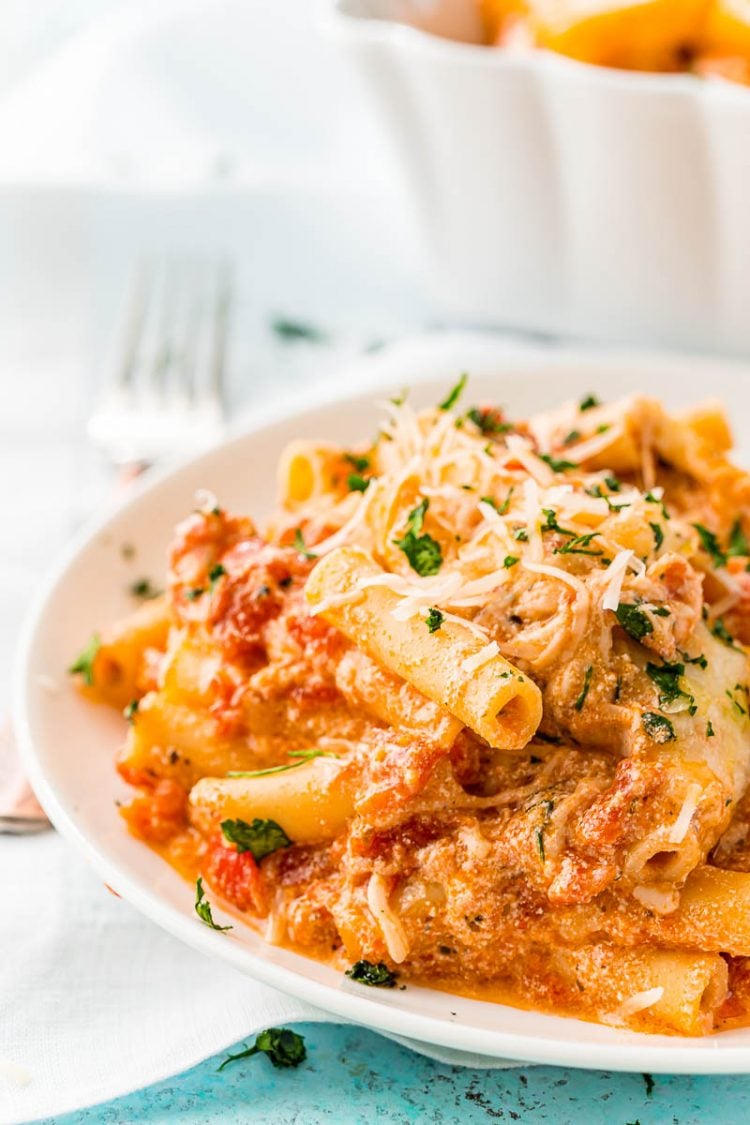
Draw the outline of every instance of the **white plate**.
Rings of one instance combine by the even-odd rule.
[[[68,681],[64,670],[92,632],[133,606],[125,589],[135,577],[159,577],[172,526],[191,508],[197,487],[211,488],[226,507],[263,517],[273,505],[273,466],[283,445],[293,437],[317,437],[349,443],[372,436],[376,420],[371,389],[336,404],[310,406],[293,415],[287,407],[254,419],[246,432],[161,478],[144,484],[128,503],[84,536],[71,550],[46,583],[28,623],[19,655],[15,700],[17,728],[28,773],[55,826],[82,851],[106,882],[153,920],[186,943],[266,983],[358,1023],[414,1039],[496,1058],[623,1070],[684,1073],[750,1072],[750,1030],[728,1032],[703,1040],[645,1036],[578,1021],[469,1000],[414,986],[393,992],[363,989],[329,968],[285,950],[266,946],[251,930],[238,925],[228,935],[211,932],[194,916],[192,888],[146,847],[129,836],[114,804],[127,793],[113,769],[113,757],[125,731],[119,715],[82,701]],[[438,377],[414,387],[417,403],[437,402],[462,368],[474,373],[465,402],[499,401],[518,415],[590,390],[607,399],[637,388],[658,394],[674,406],[716,394],[727,402],[737,434],[750,433],[750,373],[729,364],[519,351],[473,337],[451,338],[404,348],[352,371],[351,383],[384,379],[396,387],[432,374]],[[126,542],[137,547],[136,561],[127,563],[120,550]],[[39,679],[51,676],[63,686],[54,694]]]

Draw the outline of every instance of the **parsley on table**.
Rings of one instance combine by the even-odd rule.
[[[554,472],[559,473],[578,468],[578,464],[564,459],[556,459],[550,454],[540,453],[536,455],[549,466]]]
[[[664,533],[661,525],[655,522],[650,522],[649,525],[654,536],[655,544],[655,549],[659,550],[663,544],[664,540]]]
[[[81,675],[85,684],[91,687],[94,683],[94,664],[96,656],[101,646],[101,640],[99,634],[94,633],[87,645],[68,670],[69,674],[77,674]]]
[[[358,960],[344,974],[354,981],[369,986],[391,988],[395,986],[398,974],[392,971],[381,961],[376,964],[366,960]]]
[[[294,533],[293,545],[300,555],[308,559],[312,559],[317,558],[317,555],[313,552],[307,549],[301,531],[298,527]]]
[[[271,320],[270,327],[274,334],[280,339],[286,342],[306,341],[316,343],[323,343],[328,338],[324,332],[310,324],[282,316],[278,316]]]
[[[428,534],[421,534],[425,515],[429,506],[429,500],[426,498],[409,513],[406,534],[400,539],[394,540],[395,545],[405,554],[413,570],[423,577],[436,575],[442,566],[442,552],[440,544]]]
[[[196,888],[195,911],[200,919],[208,926],[214,930],[221,932],[225,932],[233,928],[231,925],[227,926],[220,926],[213,920],[211,905],[204,894],[202,877],[198,877],[196,884]]]
[[[435,607],[430,607],[425,621],[430,635],[440,629],[444,621],[444,615],[440,610]]]
[[[646,636],[653,632],[653,624],[646,613],[639,607],[633,604],[620,602],[615,612],[619,623],[628,634],[634,639],[640,641]]]
[[[458,381],[453,387],[443,402],[440,402],[439,409],[444,412],[451,410],[458,400],[464,389],[468,379],[468,374],[464,373],[460,376]]]
[[[350,492],[358,492],[365,493],[371,482],[369,478],[365,478],[357,473],[350,473],[347,477],[347,486]]]
[[[241,819],[228,819],[221,822],[221,830],[226,840],[236,845],[238,854],[250,851],[257,863],[279,849],[292,846],[292,842],[278,823],[270,819],[254,818],[250,824]]]
[[[673,725],[666,717],[655,712],[648,711],[642,714],[642,722],[644,729],[649,737],[655,742],[659,744],[664,744],[676,740],[676,736]]]
[[[581,692],[574,704],[574,708],[579,714],[582,710],[589,692],[593,671],[593,666],[589,665],[587,668],[584,676],[583,687]]]
[[[291,1068],[299,1066],[308,1057],[304,1042],[304,1037],[293,1031],[285,1028],[269,1028],[259,1033],[252,1047],[245,1047],[242,1051],[228,1055],[218,1068],[219,1072],[231,1063],[263,1052],[275,1068]]]
[[[599,399],[594,394],[588,394],[579,404],[579,412],[585,412],[600,405]]]
[[[336,755],[317,749],[288,751],[288,756],[297,760],[287,764],[283,764],[254,771],[230,771],[225,775],[229,778],[246,778],[266,776],[288,771],[318,757],[336,758]]]
[[[726,566],[727,556],[720,547],[717,536],[702,524],[696,523],[692,525],[698,532],[703,548],[710,556],[714,565],[718,568]]]

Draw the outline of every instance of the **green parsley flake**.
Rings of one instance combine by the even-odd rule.
[[[522,527],[517,529],[513,533],[513,538],[517,541],[525,542],[528,541],[528,533],[526,529]]]
[[[664,744],[676,740],[676,736],[673,725],[666,717],[655,712],[648,711],[642,714],[642,724],[648,736],[655,742],[659,744]]]
[[[600,401],[594,394],[589,394],[579,403],[579,412],[585,412],[600,405]]]
[[[715,732],[711,720],[707,720],[706,733],[707,738],[711,738],[715,736]]]
[[[213,566],[210,570],[208,576],[210,585],[209,588],[212,594],[219,579],[227,573],[225,567],[220,563]]]
[[[129,723],[133,724],[139,707],[139,699],[132,699],[126,706],[123,712],[123,716]]]
[[[241,1051],[234,1054],[229,1054],[217,1069],[221,1071],[232,1062],[251,1057],[260,1053],[264,1053],[275,1068],[291,1068],[299,1066],[306,1059],[307,1055],[303,1037],[294,1031],[284,1028],[269,1028],[259,1033],[252,1047],[246,1047]]]
[[[748,542],[743,530],[741,520],[738,518],[735,522],[730,532],[728,547],[726,553],[727,557],[742,557],[750,555],[750,545]]]
[[[545,522],[542,526],[542,531],[550,531],[576,539],[575,532],[561,527],[558,523],[556,513],[553,509],[541,509],[546,518]]]
[[[222,833],[227,841],[236,845],[238,854],[250,851],[257,863],[279,849],[292,846],[292,842],[278,823],[273,820],[256,818],[249,824],[241,819],[229,819],[221,822]]]
[[[540,453],[536,455],[543,461],[556,473],[562,473],[566,471],[578,468],[578,464],[568,460],[555,458],[550,454]]]
[[[152,600],[160,596],[162,591],[153,584],[149,578],[145,577],[137,580],[132,583],[129,588],[129,593],[134,597],[143,600]]]
[[[359,492],[364,493],[370,485],[371,481],[356,473],[350,473],[347,477],[347,486],[350,492]]]
[[[658,666],[650,662],[646,666],[646,673],[659,689],[659,705],[664,708],[682,698],[686,700],[689,712],[694,715],[695,709],[695,698],[680,686],[680,678],[685,672],[685,665],[681,663],[664,663]]]
[[[505,569],[509,569],[516,565],[520,560],[517,556],[508,555],[504,557],[503,566]]]
[[[654,522],[650,522],[649,525],[653,533],[655,542],[655,549],[658,551],[664,543],[664,533],[660,524]]]
[[[304,541],[301,530],[297,528],[294,533],[293,545],[299,554],[308,559],[314,559],[318,557],[313,551],[308,550]]]
[[[205,593],[205,587],[195,587],[186,589],[185,588],[184,594],[186,601],[192,602],[196,600]]]
[[[702,524],[696,523],[692,525],[698,533],[704,550],[709,554],[715,567],[720,568],[726,566],[727,557],[720,547],[717,536]]]
[[[645,612],[639,607],[635,605],[621,602],[615,612],[619,623],[622,627],[633,639],[640,641],[646,636],[653,632],[653,624]]]
[[[226,926],[220,926],[213,920],[211,905],[204,895],[202,877],[198,877],[196,884],[196,897],[194,907],[199,918],[208,926],[212,929],[221,932],[225,932],[234,928],[230,925]]]
[[[535,830],[535,841],[541,864],[545,864],[545,854],[544,835],[543,828],[539,827]]]
[[[93,686],[94,682],[94,662],[101,645],[101,640],[99,634],[93,634],[85,648],[67,671],[72,675],[79,674],[86,685]]]
[[[230,771],[225,775],[229,778],[248,778],[266,776],[288,771],[318,757],[336,758],[336,755],[317,749],[288,751],[288,756],[299,760],[288,763],[254,771]]]
[[[437,607],[430,607],[425,621],[429,633],[432,634],[440,629],[444,621],[444,615]]]
[[[728,646],[738,652],[744,652],[744,650],[736,644],[733,636],[728,631],[723,621],[720,618],[715,621],[711,630],[712,634]]]
[[[554,553],[559,554],[574,554],[585,555],[593,557],[599,557],[603,555],[602,551],[597,549],[593,550],[588,549],[593,539],[599,536],[599,533],[595,532],[576,536],[562,546],[555,549]]]
[[[383,962],[373,963],[366,960],[358,960],[344,974],[354,981],[372,987],[394,988],[398,974],[390,970]]]
[[[586,699],[589,692],[593,671],[593,666],[589,665],[586,670],[583,684],[583,688],[578,698],[574,703],[574,707],[577,712],[581,712],[585,704]]]
[[[412,568],[421,576],[425,577],[437,574],[442,566],[442,552],[440,544],[428,534],[421,534],[425,517],[430,501],[426,498],[409,513],[406,534],[400,539],[393,542],[405,554]]]
[[[362,473],[366,471],[370,468],[370,457],[357,455],[350,453],[343,454],[343,459],[353,468],[356,473]]]
[[[444,412],[451,410],[458,400],[462,393],[466,385],[468,378],[468,374],[463,373],[458,381],[451,390],[443,402],[440,402],[439,409]]]
[[[500,411],[496,408],[489,407],[485,408],[472,407],[467,412],[466,418],[473,422],[484,436],[491,436],[506,433],[514,428],[513,423],[504,420]]]
[[[644,495],[645,500],[658,505],[661,509],[663,518],[667,520],[671,519],[666,508],[664,501],[655,496],[652,491],[648,491]]]
[[[577,430],[571,430],[563,439],[563,445],[568,446],[576,443],[581,440],[581,433]]]

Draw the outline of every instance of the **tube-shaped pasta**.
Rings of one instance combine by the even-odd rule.
[[[338,446],[305,440],[295,440],[286,446],[279,463],[278,476],[279,497],[282,504],[288,509],[293,510],[334,489],[331,466],[341,461],[341,450]]]
[[[725,952],[737,956],[750,956],[750,874],[717,868],[705,865],[692,872],[681,891],[679,905],[675,913],[653,920],[652,925],[658,940],[667,940],[686,947]]]
[[[427,698],[406,681],[383,668],[359,649],[352,649],[343,656],[336,669],[336,685],[348,701],[355,706],[363,708],[374,717],[396,728],[404,728],[429,733],[430,740],[440,746],[450,747],[465,725],[445,708]]]
[[[728,986],[727,963],[718,955],[667,951],[654,948],[622,949],[605,945],[594,945],[571,952],[559,951],[556,960],[567,965],[584,996],[591,989],[599,1013],[604,1021],[652,1032],[674,1032],[685,1035],[703,1035],[713,1030],[716,1012],[726,997]]]
[[[166,597],[162,596],[145,603],[133,614],[110,627],[103,637],[93,661],[93,684],[83,689],[88,694],[100,701],[122,708],[140,693],[138,682],[143,663],[144,651],[149,648],[165,649],[170,625],[169,605]]]
[[[360,579],[383,573],[368,554],[359,548],[349,547],[334,550],[317,564],[307,581],[306,596],[309,606],[377,661],[416,687],[423,695],[446,708],[495,748],[523,749],[537,729],[542,716],[542,697],[537,686],[494,650],[465,626],[446,620],[437,632],[429,633],[422,619],[397,620],[391,612],[398,603],[398,596],[384,587],[359,588]],[[349,594],[353,600],[340,602]]]
[[[354,812],[355,779],[346,766],[324,756],[282,772],[254,777],[222,778],[203,778],[192,788],[190,799],[192,816],[200,828],[209,829],[228,817],[249,821],[254,818],[271,819],[278,823],[294,843],[316,843],[332,839],[341,832]]]

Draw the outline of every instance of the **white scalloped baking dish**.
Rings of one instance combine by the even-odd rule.
[[[682,75],[641,74],[594,67],[542,51],[521,55],[440,37],[399,21],[407,18],[471,40],[470,0],[330,0],[331,22],[348,51],[374,87],[404,165],[424,240],[426,276],[446,315],[476,324],[504,325],[612,342],[675,346],[741,354],[750,350],[750,91],[744,87]]]

